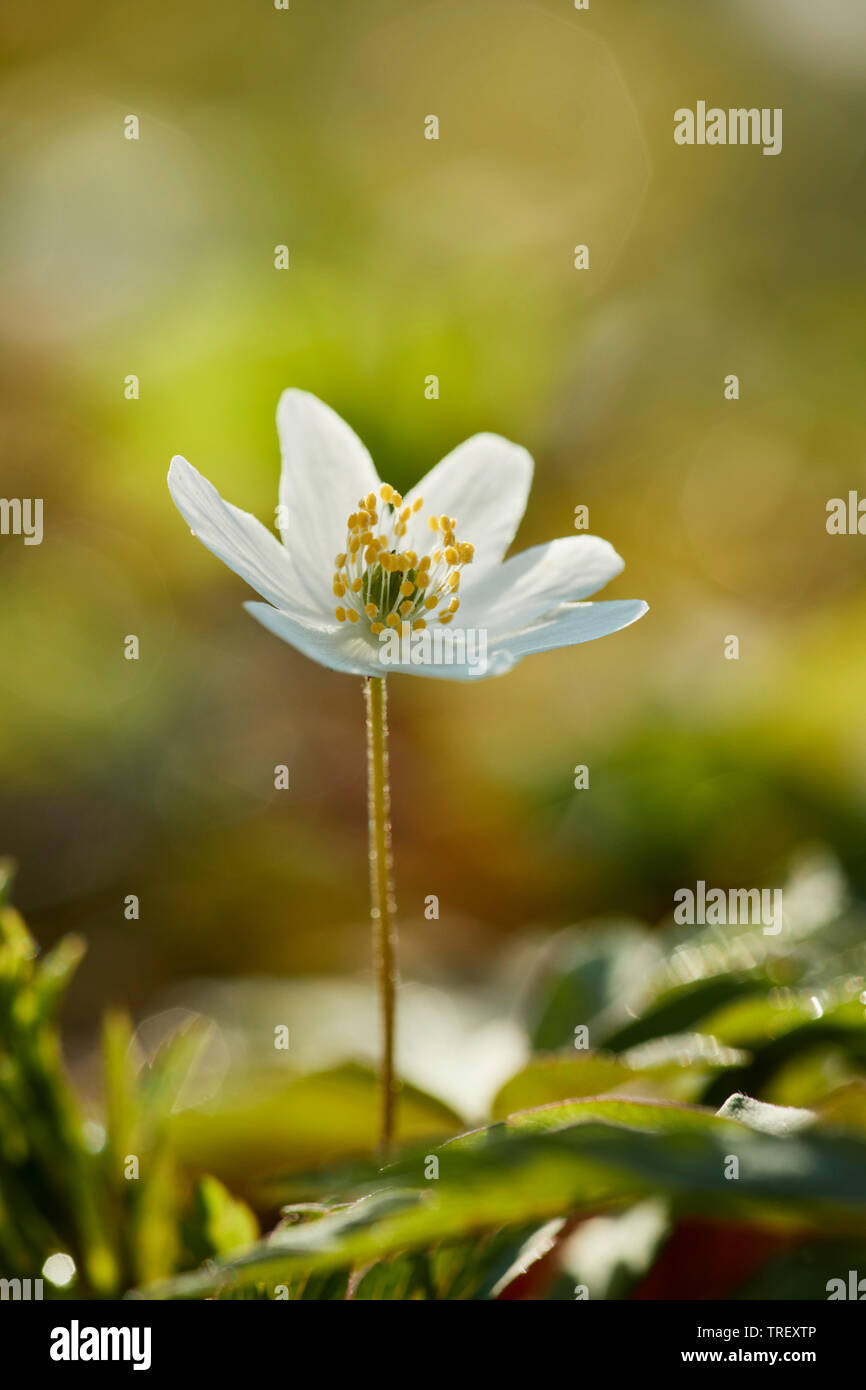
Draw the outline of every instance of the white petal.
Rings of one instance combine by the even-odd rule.
[[[649,609],[643,601],[626,600],[595,603],[564,604],[544,620],[512,636],[488,641],[486,651],[479,646],[480,632],[472,632],[468,623],[462,630],[449,626],[446,632],[454,644],[454,655],[470,654],[469,659],[451,665],[444,658],[439,664],[390,666],[385,668],[386,673],[405,673],[432,678],[472,682],[507,673],[526,655],[560,647],[578,644],[618,630],[637,620]],[[461,653],[461,637],[465,644],[465,651]]]
[[[495,641],[492,648],[495,653],[503,652],[518,659],[530,654],[578,644],[604,636],[619,630],[636,621],[648,611],[648,604],[635,599],[592,603],[565,604],[546,619],[518,633]]]
[[[566,601],[585,599],[621,572],[625,563],[608,542],[598,537],[586,535],[560,538],[519,553],[475,579],[472,565],[463,572],[461,595],[461,622],[466,627],[485,627],[490,637],[520,630]]]
[[[412,521],[411,536],[407,536],[407,547],[422,553],[430,548],[429,516],[445,514],[456,519],[456,533],[459,540],[472,543],[475,548],[474,566],[477,573],[500,561],[512,540],[526,508],[533,471],[533,460],[525,449],[495,434],[479,434],[465,441],[438,463],[406,496],[405,503],[411,506],[420,495],[424,504]]]
[[[197,538],[214,554],[269,601],[291,611],[311,614],[314,610],[309,596],[297,576],[287,552],[276,537],[253,516],[224,501],[214,486],[180,455],[172,459],[168,477],[168,485],[175,504]]]
[[[379,481],[369,453],[347,423],[319,399],[307,392],[292,389],[284,391],[277,406],[277,423],[282,459],[279,499],[284,516],[282,538],[307,586],[326,609],[331,608],[334,557],[345,548],[346,519],[357,507],[359,498],[378,488]]]
[[[471,683],[476,683],[481,680],[506,674],[513,669],[519,659],[504,651],[487,652],[486,660],[471,664],[467,662],[448,664],[447,662],[437,665],[405,665],[381,668],[379,673],[392,674],[408,674],[429,678]]]
[[[247,611],[272,633],[318,663],[337,671],[364,676],[381,676],[387,673],[378,660],[378,652],[371,643],[345,624],[330,626],[320,623],[316,625],[299,621],[290,614],[280,611],[267,604],[248,602],[243,605]]]
[[[345,625],[312,624],[301,622],[267,604],[247,601],[244,608],[272,633],[318,663],[341,672],[362,676],[384,677],[403,674],[461,681],[473,681],[506,673],[515,665],[517,659],[504,652],[487,656],[483,664],[477,661],[472,664],[466,661],[425,666],[388,664],[383,659],[384,646],[382,642]]]

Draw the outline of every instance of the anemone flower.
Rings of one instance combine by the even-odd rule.
[[[391,867],[385,676],[390,670],[437,679],[474,680],[507,672],[525,656],[589,641],[628,626],[648,610],[640,600],[585,601],[623,569],[623,561],[607,541],[587,534],[562,537],[502,560],[526,508],[534,463],[525,449],[495,434],[477,434],[454,449],[403,497],[379,478],[368,451],[347,424],[315,396],[295,389],[283,392],[276,412],[282,459],[277,520],[282,542],[253,516],[224,501],[213,486],[182,457],[172,459],[168,480],[172,498],[196,537],[266,600],[244,605],[262,625],[307,656],[334,670],[363,677],[366,695],[372,924],[382,1009],[381,1148],[386,1152],[393,1142],[396,1083],[394,1078],[395,932]]]

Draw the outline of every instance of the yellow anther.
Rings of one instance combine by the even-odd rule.
[[[363,620],[374,637],[386,630],[423,630],[427,625],[424,619],[415,617],[419,609],[449,623],[460,604],[455,594],[459,584],[459,567],[474,558],[473,545],[456,541],[456,519],[445,515],[427,517],[436,548],[424,555],[404,547],[409,519],[423,507],[422,497],[406,504],[391,484],[383,483],[357,502],[357,510],[348,517],[346,549],[335,556],[332,586],[336,599],[349,595],[349,603],[334,610],[338,621],[355,624]],[[377,536],[373,528],[379,524],[383,529]]]

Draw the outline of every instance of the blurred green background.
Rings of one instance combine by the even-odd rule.
[[[3,495],[45,498],[45,543],[0,538],[0,847],[20,863],[16,900],[44,945],[74,927],[90,945],[66,1012],[72,1038],[89,1043],[103,1005],[123,1001],[139,1015],[200,997],[202,977],[234,981],[368,972],[363,715],[360,682],[311,665],[244,615],[245,586],[190,537],[164,485],[170,456],[181,452],[234,503],[272,520],[279,472],[273,408],[284,386],[312,389],[348,420],[371,449],[382,476],[405,488],[466,435],[494,429],[528,446],[537,475],[518,547],[570,533],[578,503],[628,565],[604,596],[648,599],[650,616],[618,637],[525,661],[513,675],[472,688],[397,676],[391,683],[393,802],[403,973],[419,980],[477,987],[524,933],[612,913],[660,923],[680,885],[779,886],[801,852],[823,847],[864,894],[866,540],[825,534],[826,500],[866,485],[863,375],[864,17],[857,0],[604,3],[375,3],[151,3],[73,3],[8,14],[0,103],[5,204],[0,233]],[[784,108],[784,152],[771,159],[755,148],[677,148],[672,139],[674,109],[697,102]],[[291,767],[291,790],[273,790],[276,763]],[[574,244],[590,246],[590,270],[573,270]],[[124,636],[140,636],[140,661],[123,660]],[[741,400],[723,399],[726,374],[740,375]],[[590,790],[573,790],[574,765],[589,765]],[[140,921],[124,920],[125,895],[140,895]],[[290,270],[273,269],[274,246],[290,246]],[[140,140],[123,139],[125,115],[139,115]],[[422,138],[429,113],[440,117],[439,142]],[[740,660],[724,660],[726,635],[739,635]],[[423,918],[426,895],[439,895],[440,920]],[[123,398],[127,374],[140,377],[140,400]],[[440,377],[440,400],[424,399],[427,375]]]

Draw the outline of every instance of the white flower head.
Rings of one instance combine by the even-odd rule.
[[[197,538],[267,601],[245,603],[246,609],[273,633],[326,667],[360,676],[382,676],[390,670],[462,680],[507,672],[525,655],[592,640],[630,625],[648,610],[642,600],[584,601],[621,571],[624,562],[607,541],[586,534],[560,538],[502,560],[525,511],[533,470],[532,458],[524,449],[493,433],[473,436],[447,455],[404,498],[379,478],[368,451],[346,423],[314,395],[292,388],[281,395],[276,415],[283,462],[279,494],[282,542],[255,518],[224,501],[212,485],[182,457],[173,458],[167,479],[173,500]],[[400,645],[413,656],[400,664],[385,664],[385,653]],[[477,659],[483,635],[484,661]]]

